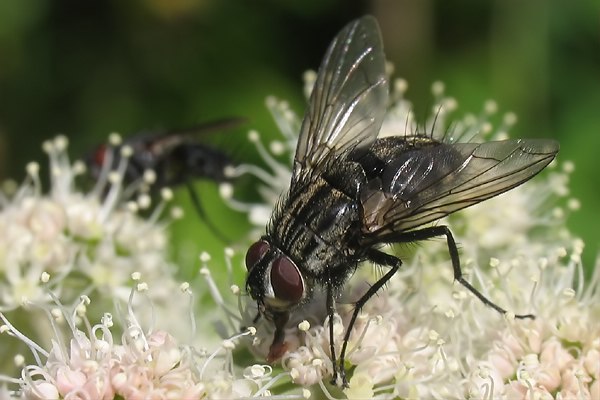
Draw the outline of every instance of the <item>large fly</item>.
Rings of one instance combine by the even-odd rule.
[[[402,260],[377,249],[383,244],[416,242],[442,236],[446,239],[455,280],[461,283],[485,304],[504,314],[506,310],[495,304],[463,278],[457,246],[449,228],[443,225],[421,227],[428,223],[512,189],[533,177],[554,159],[559,147],[557,141],[544,139],[520,139],[481,143],[460,143],[439,141],[425,135],[377,137],[382,124],[388,97],[388,83],[385,71],[385,60],[378,26],[374,17],[366,16],[351,23],[342,29],[330,45],[322,62],[300,131],[289,190],[282,196],[274,210],[264,236],[249,248],[246,255],[247,274],[246,289],[258,306],[258,317],[263,316],[274,324],[275,330],[268,358],[273,361],[285,353],[284,329],[291,312],[311,299],[315,290],[322,288],[326,295],[326,311],[331,322],[336,311],[335,299],[348,279],[363,261],[368,261],[388,269],[357,301],[345,335],[337,365],[333,336],[333,323],[329,323],[330,347],[333,364],[333,382],[347,385],[344,366],[347,344],[351,330],[362,307],[401,268]],[[517,314],[516,318],[533,318],[532,314]]]

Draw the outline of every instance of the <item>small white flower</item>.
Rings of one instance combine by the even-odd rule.
[[[291,111],[287,102],[277,100],[273,96],[266,99],[266,104],[281,132],[284,136],[284,142],[278,141],[273,142],[267,147],[262,143],[259,133],[251,130],[247,138],[255,147],[270,171],[266,170],[254,165],[242,164],[229,171],[229,176],[238,176],[246,174],[254,175],[261,183],[257,190],[266,203],[249,204],[235,199],[231,188],[227,183],[222,185],[220,192],[222,197],[231,208],[247,213],[249,221],[254,225],[261,228],[265,226],[269,219],[272,210],[283,190],[287,188],[291,179],[291,170],[289,166],[293,157],[297,140],[297,135],[300,129],[300,120],[296,114]],[[286,164],[278,160],[283,153],[288,160]]]

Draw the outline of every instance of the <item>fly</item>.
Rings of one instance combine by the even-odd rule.
[[[332,382],[347,386],[344,364],[349,335],[359,313],[368,300],[386,284],[403,264],[399,258],[378,250],[383,244],[416,242],[442,236],[446,240],[455,278],[485,304],[504,314],[505,310],[487,298],[463,278],[458,251],[453,235],[447,226],[421,226],[507,191],[529,180],[553,160],[559,149],[557,141],[545,139],[519,139],[480,143],[455,143],[417,134],[377,138],[385,114],[388,96],[388,82],[385,71],[385,60],[378,25],[373,17],[367,16],[350,23],[341,30],[330,45],[321,64],[299,135],[289,190],[280,198],[261,239],[249,247],[246,256],[247,275],[246,289],[258,306],[257,320],[261,315],[273,323],[275,330],[267,359],[275,360],[285,353],[284,328],[293,310],[309,301],[317,290],[324,290],[326,297],[326,311],[331,322],[336,311],[335,301],[347,280],[364,260],[386,268],[387,272],[367,290],[357,302],[345,333],[338,366],[333,339],[333,323],[329,323],[330,349],[334,368]],[[518,314],[515,318],[535,318],[530,314]]]
[[[104,144],[97,147],[87,158],[87,163],[93,178],[97,180],[105,173],[112,170],[116,170],[121,162],[121,149],[125,146],[131,147],[131,156],[126,160],[127,164],[123,173],[124,182],[135,187],[143,181],[144,174],[151,169],[155,174],[155,179],[151,189],[155,191],[167,187],[186,186],[194,207],[199,215],[208,225],[211,230],[224,241],[228,241],[210,221],[206,216],[198,195],[193,186],[193,181],[197,179],[206,179],[218,182],[227,180],[225,172],[226,168],[234,164],[226,153],[202,142],[198,137],[208,133],[232,128],[244,121],[240,118],[229,118],[201,124],[188,128],[136,134],[124,140],[122,144],[114,146]]]

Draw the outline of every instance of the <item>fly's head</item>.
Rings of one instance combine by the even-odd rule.
[[[249,294],[258,304],[259,313],[271,321],[275,321],[280,314],[288,314],[290,310],[301,303],[306,297],[306,288],[304,279],[296,263],[288,256],[269,242],[268,238],[263,238],[250,246],[246,254],[245,260],[248,271],[246,283],[246,289]]]
[[[249,294],[258,304],[258,317],[263,316],[268,320],[272,322],[275,328],[273,340],[266,360],[272,362],[280,358],[287,349],[284,330],[289,318],[291,310],[303,302],[307,297],[307,293],[305,281],[298,267],[294,261],[270,242],[266,236],[252,245],[248,249],[245,260],[248,271],[246,283],[246,289]]]
[[[109,158],[109,152],[113,157],[118,156],[118,152],[113,150],[106,144],[102,144],[97,147],[90,153],[86,157],[86,164],[94,179],[98,179],[100,177],[102,169]],[[111,168],[115,167],[118,163],[118,160],[113,159],[112,162]]]

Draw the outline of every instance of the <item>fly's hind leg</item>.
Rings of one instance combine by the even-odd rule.
[[[383,240],[398,243],[403,243],[426,240],[437,237],[445,236],[453,268],[454,275],[454,279],[460,283],[478,298],[481,302],[502,314],[506,314],[507,310],[499,306],[490,300],[470,283],[464,279],[461,267],[457,245],[450,230],[447,226],[442,225],[440,226],[434,226],[412,231],[395,234]],[[533,319],[536,317],[532,314],[516,314],[514,318],[523,319]]]

